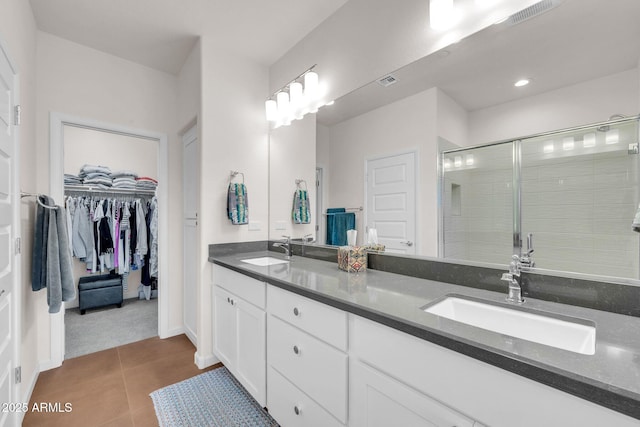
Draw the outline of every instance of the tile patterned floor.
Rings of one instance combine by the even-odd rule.
[[[204,370],[199,370],[194,363],[195,348],[185,335],[181,335],[160,341],[157,337],[76,358],[66,360],[61,367],[40,373],[28,408],[33,408],[34,403],[59,403],[62,409],[66,403],[71,403],[72,411],[55,413],[37,412],[28,412],[24,419],[23,426],[106,427],[157,426],[155,411],[149,393],[157,389],[181,381],[222,365],[218,364]]]

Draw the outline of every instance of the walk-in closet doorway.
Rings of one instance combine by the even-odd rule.
[[[64,176],[65,172],[65,160],[69,163],[70,158],[65,158],[65,149],[74,150],[73,145],[65,144],[65,133],[68,139],[94,134],[96,141],[114,136],[124,141],[131,140],[131,151],[127,153],[119,153],[123,156],[134,155],[137,146],[146,153],[155,157],[151,163],[147,158],[148,168],[140,162],[140,175],[146,175],[149,170],[153,171],[155,167],[158,184],[156,195],[158,203],[158,243],[157,306],[157,333],[161,338],[168,337],[169,304],[167,263],[168,259],[167,251],[168,221],[168,151],[166,135],[148,131],[128,128],[92,120],[69,116],[52,112],[50,121],[51,153],[50,176],[50,195],[61,204],[65,196]],[[66,304],[61,312],[51,316],[51,367],[60,366],[65,358],[69,358],[65,353],[65,312],[68,307],[78,305],[77,300]],[[128,291],[124,293],[125,305],[122,309],[105,307],[99,314],[103,316],[117,316],[119,311],[127,309],[126,298],[136,297],[140,274],[135,274],[128,284]],[[119,169],[136,170],[125,163],[110,165],[108,159],[103,165]],[[72,154],[72,163],[78,164],[77,152]],[[78,262],[74,261],[76,272],[83,272]],[[142,312],[133,314],[132,320]],[[128,317],[130,312],[121,311]],[[79,276],[76,274],[76,284]],[[129,309],[134,305],[129,304]]]

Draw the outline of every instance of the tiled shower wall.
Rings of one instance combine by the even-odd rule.
[[[543,154],[542,144],[523,142],[522,195],[522,235],[533,233],[535,251],[533,255],[537,267],[548,269],[618,277],[639,278],[639,234],[632,231],[631,224],[638,205],[638,156],[626,153],[626,144],[623,140],[618,151],[577,155],[562,153],[558,156]],[[512,252],[512,187],[511,144],[504,144],[505,148],[498,152],[497,146],[464,151],[460,154],[474,153],[475,166],[446,171],[443,196],[444,210],[444,256],[448,258],[507,264]],[[456,201],[451,189],[456,185],[460,200]]]

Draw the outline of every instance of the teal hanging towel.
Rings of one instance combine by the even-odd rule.
[[[310,208],[307,190],[299,189],[294,192],[292,215],[293,220],[294,224],[310,224],[311,215],[310,214]]]
[[[227,207],[227,213],[232,224],[237,225],[248,224],[249,213],[248,210],[248,200],[246,187],[244,183],[230,183],[228,188]]]

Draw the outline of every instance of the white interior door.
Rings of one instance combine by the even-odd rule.
[[[183,217],[184,271],[183,275],[184,291],[183,321],[186,335],[197,346],[197,274],[198,250],[198,200],[199,188],[198,184],[199,168],[199,151],[197,133],[197,127],[193,126],[183,137],[183,186],[184,202]]]
[[[411,152],[377,159],[368,160],[366,169],[367,179],[367,229],[376,228],[378,236],[378,242],[385,245],[387,252],[395,253],[416,254],[416,174],[415,153]],[[362,240],[366,242],[366,237]]]
[[[15,181],[17,177],[16,164],[14,157],[15,143],[13,127],[15,99],[14,89],[15,75],[4,51],[0,45],[0,403],[19,402],[17,394],[18,389],[15,383],[14,370],[17,364],[17,334],[15,306],[14,302],[17,290],[14,284],[14,273],[15,259],[13,242],[18,233],[16,226],[17,186]],[[0,427],[17,425],[16,410],[3,406],[0,412]]]

